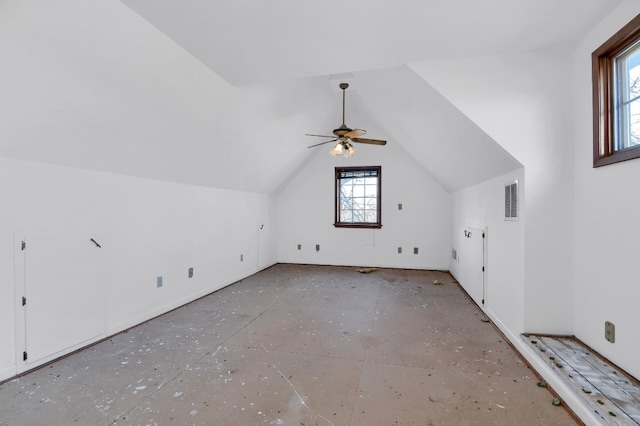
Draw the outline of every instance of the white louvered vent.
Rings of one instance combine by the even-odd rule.
[[[513,182],[505,185],[505,220],[510,220],[517,221],[519,213],[518,208],[518,182],[517,180]]]

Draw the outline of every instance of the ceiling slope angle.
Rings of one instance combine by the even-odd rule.
[[[411,0],[399,2],[372,2],[368,0],[305,2],[285,0],[189,0],[121,0],[127,5],[231,84],[236,85],[395,67],[417,61],[491,55],[534,50],[574,40],[595,22],[615,7],[622,0],[449,0]]]
[[[479,127],[434,89],[423,79],[407,66],[397,68],[357,73],[358,90],[353,97],[360,115],[353,118],[361,122],[372,121],[387,135],[389,140],[400,145],[437,181],[450,193],[485,181],[517,169],[522,165]]]
[[[0,108],[3,118],[0,156],[187,184],[271,194],[309,155],[304,134],[312,126],[332,123],[334,99],[324,77],[239,87],[231,85],[122,3],[103,0],[88,2],[78,1],[42,3],[37,8],[30,2],[0,2],[0,67],[6,84],[0,84]]]

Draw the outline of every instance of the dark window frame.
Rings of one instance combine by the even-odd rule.
[[[381,166],[356,166],[354,167],[335,167],[335,175],[334,179],[335,183],[335,190],[334,221],[334,226],[338,228],[353,228],[378,229],[382,227],[382,223],[381,214],[382,210],[381,193],[382,180],[381,175]],[[340,197],[340,176],[342,172],[359,171],[370,171],[372,170],[377,171],[377,192],[376,199],[377,221],[374,223],[362,223],[340,222],[339,219]]]
[[[592,54],[593,117],[593,167],[599,167],[640,157],[640,146],[616,150],[614,136],[616,124],[615,115],[615,102],[617,97],[614,87],[614,63],[617,56],[622,52],[640,40],[640,15],[638,15],[597,49]]]

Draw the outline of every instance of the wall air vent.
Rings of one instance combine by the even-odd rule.
[[[517,221],[519,216],[518,189],[518,180],[505,185],[505,220],[512,221]]]

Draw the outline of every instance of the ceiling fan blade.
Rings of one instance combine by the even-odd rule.
[[[354,129],[343,135],[344,137],[352,139],[362,135],[366,134],[366,131],[361,129]]]
[[[309,146],[307,147],[310,148],[315,147],[321,145],[323,145],[329,143],[334,142],[338,140],[338,138],[335,138],[333,139],[319,143]]]
[[[362,138],[351,138],[352,141],[358,143],[370,144],[377,145],[386,145],[387,141],[383,140],[372,139]]]
[[[335,136],[330,135],[326,135],[310,134],[304,134],[307,136],[319,137],[330,138],[334,138]]]

